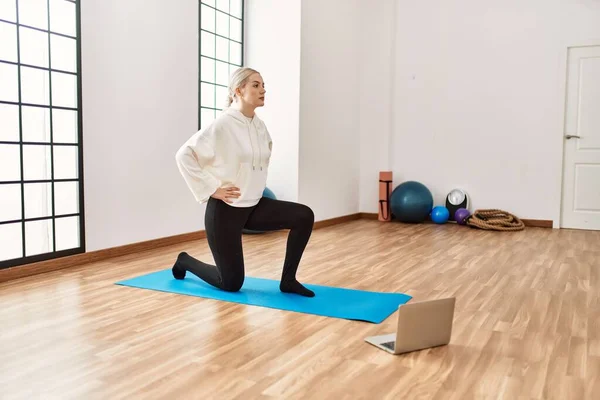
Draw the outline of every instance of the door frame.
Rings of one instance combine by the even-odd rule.
[[[561,229],[563,224],[564,184],[564,179],[566,143],[564,137],[565,133],[566,115],[567,84],[568,82],[568,58],[569,50],[573,48],[591,47],[600,46],[600,38],[596,39],[592,39],[584,40],[576,44],[569,44],[565,43],[561,47],[559,58],[559,76],[561,76],[558,90],[560,94],[560,108],[559,117],[560,119],[558,140],[561,140],[560,147],[561,151],[558,175],[559,177],[557,186],[558,190],[558,199],[555,217],[553,224],[553,228]]]

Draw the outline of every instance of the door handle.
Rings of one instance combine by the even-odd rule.
[[[566,139],[576,138],[580,139],[581,137],[577,135],[570,135],[568,134],[564,137],[566,137]]]

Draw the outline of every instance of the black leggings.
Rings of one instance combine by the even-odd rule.
[[[185,271],[189,271],[208,283],[223,290],[234,292],[240,290],[244,281],[244,263],[242,245],[242,232],[244,228],[256,231],[267,231],[285,229],[290,229],[287,241],[287,246],[281,281],[283,283],[296,281],[296,272],[304,251],[312,232],[314,221],[314,213],[310,208],[302,204],[263,197],[258,204],[252,207],[233,207],[222,201],[209,197],[205,217],[205,226],[208,242],[217,266],[207,264],[192,257],[184,252],[179,255],[173,270],[174,275],[182,275],[179,279],[183,278]]]

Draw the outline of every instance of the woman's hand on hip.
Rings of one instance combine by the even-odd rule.
[[[219,188],[210,196],[216,199],[221,200],[227,203],[231,203],[233,202],[229,199],[235,199],[240,197],[240,193],[239,188],[235,187],[228,187],[224,188]]]

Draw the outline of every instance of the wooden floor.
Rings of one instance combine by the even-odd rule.
[[[414,301],[457,295],[454,332],[450,345],[394,357],[363,342],[365,336],[394,332],[394,316],[379,325],[281,311],[114,285],[118,280],[169,267],[182,249],[199,258],[213,261],[206,242],[202,240],[0,284],[0,398],[115,399],[243,399],[247,398],[308,399],[460,399],[483,398],[528,399],[600,399],[600,232],[531,228],[515,233],[488,232],[455,225],[408,225],[359,220],[314,231],[298,274],[302,282],[378,291],[400,291],[414,296]],[[244,236],[248,275],[278,279],[283,261],[286,232]]]

